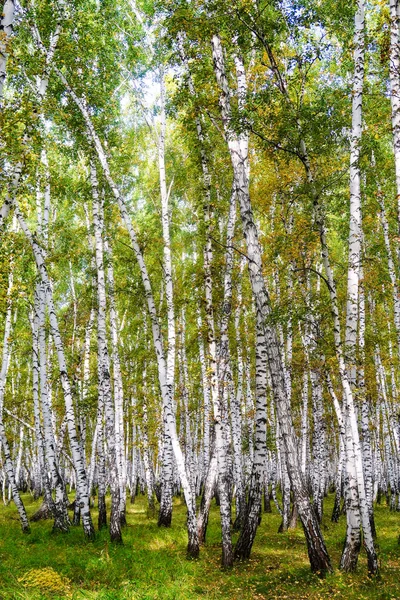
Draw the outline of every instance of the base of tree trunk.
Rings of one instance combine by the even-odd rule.
[[[75,504],[72,523],[74,527],[75,526],[79,526],[80,524],[80,518],[81,514],[80,513],[80,509],[78,505],[76,504]]]
[[[255,537],[257,526],[253,519],[248,518],[244,524],[242,528],[240,536],[235,547],[234,554],[234,559],[240,561],[249,559],[250,557],[252,547]]]
[[[190,559],[197,559],[199,556],[199,545],[198,541],[191,541],[189,540],[187,548],[187,558]]]
[[[158,526],[161,527],[169,527],[171,526],[172,518],[172,510],[161,510],[161,508],[160,508],[158,520]]]
[[[94,541],[95,539],[95,532],[93,524],[91,517],[90,512],[88,514],[84,514],[81,512],[82,521],[85,538],[90,541]]]
[[[53,533],[69,533],[69,520],[65,520],[65,515],[57,515],[54,520],[54,522],[52,530]]]
[[[379,571],[378,561],[377,556],[375,551],[369,552],[367,548],[366,547],[367,557],[368,572],[370,576],[377,576]]]
[[[297,526],[298,515],[298,511],[296,506],[297,505],[293,504],[291,514],[289,519],[288,528],[290,530],[292,530],[296,528]]]
[[[40,507],[34,514],[30,519],[32,522],[36,522],[42,520],[52,519],[53,518],[53,514],[47,502],[45,501],[44,500]]]
[[[266,513],[270,513],[272,512],[271,501],[271,496],[268,490],[266,489],[264,493],[264,512]]]
[[[118,530],[111,530],[111,526],[110,528],[110,539],[111,543],[115,544],[119,544],[122,545],[123,543],[121,532],[118,528]]]
[[[347,572],[353,572],[356,570],[358,561],[359,554],[361,547],[361,540],[360,538],[356,540],[354,539],[350,541],[346,540],[344,546],[339,567],[342,571]]]
[[[105,497],[99,495],[98,500],[98,530],[100,530],[105,527],[107,526],[107,514],[106,510]]]
[[[341,494],[336,494],[335,499],[334,505],[332,513],[331,520],[332,522],[336,523],[340,520],[339,519],[341,512],[341,505],[340,507],[341,499]]]

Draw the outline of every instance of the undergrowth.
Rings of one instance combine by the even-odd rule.
[[[123,547],[110,545],[107,530],[99,532],[94,542],[84,542],[82,528],[72,528],[69,534],[53,534],[51,521],[32,523],[31,535],[22,534],[14,505],[0,507],[0,600],[92,600],[159,600],[225,599],[236,600],[289,599],[355,599],[391,600],[400,598],[400,547],[396,541],[400,532],[400,513],[392,512],[384,505],[376,507],[376,520],[381,570],[379,577],[371,580],[367,575],[365,555],[361,555],[357,573],[345,574],[337,570],[345,532],[345,517],[337,525],[330,522],[331,498],[326,499],[323,533],[335,568],[334,573],[321,580],[310,572],[303,533],[299,525],[296,530],[277,534],[280,518],[276,511],[271,514],[264,514],[250,560],[236,565],[229,572],[220,569],[220,532],[217,506],[212,507],[206,546],[202,548],[200,558],[194,562],[186,559],[185,507],[180,499],[175,500],[173,523],[170,529],[158,528],[156,519],[146,517],[146,500],[140,496],[134,505],[128,505],[128,526],[123,530],[124,542]],[[27,495],[23,498],[30,516],[40,504]],[[94,510],[93,517],[96,523],[97,514]]]

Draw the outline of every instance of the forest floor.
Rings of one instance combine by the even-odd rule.
[[[264,514],[257,535],[250,561],[235,565],[230,571],[222,571],[220,567],[221,552],[218,507],[212,506],[207,541],[198,560],[190,561],[185,558],[186,537],[185,524],[185,507],[179,499],[175,500],[173,523],[170,529],[158,529],[156,518],[147,518],[145,498],[139,497],[134,505],[128,505],[128,526],[123,530],[124,546],[113,546],[109,543],[107,529],[98,534],[94,542],[84,542],[82,528],[71,528],[70,534],[51,534],[51,520],[32,524],[32,533],[27,535],[22,534],[14,505],[0,507],[0,600],[86,599],[107,600],[164,600],[225,599],[236,600],[289,599],[366,599],[383,600],[400,599],[400,547],[397,542],[400,531],[400,513],[390,512],[385,505],[376,507],[376,520],[381,568],[379,577],[371,580],[367,577],[365,556],[362,552],[357,574],[342,574],[337,568],[344,538],[345,517],[337,524],[330,523],[331,497],[326,500],[323,531],[335,569],[334,573],[321,580],[310,572],[303,533],[300,526],[294,531],[278,534],[280,519],[274,506],[272,514]],[[29,515],[33,514],[39,505],[28,494],[23,498]]]

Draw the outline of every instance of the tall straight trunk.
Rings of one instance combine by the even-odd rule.
[[[190,481],[193,493],[195,496],[196,483],[195,456],[194,458],[195,448],[192,431],[192,426],[190,417],[189,396],[189,380],[187,359],[186,350],[186,321],[185,310],[182,308],[181,319],[181,333],[180,337],[179,360],[180,388],[183,407],[184,418],[185,440],[184,444],[185,448],[185,454],[186,466]]]
[[[209,379],[205,356],[203,337],[202,329],[203,330],[201,315],[198,313],[197,322],[199,332],[198,336],[199,356],[201,372],[202,384],[203,410],[203,436],[202,440],[203,444],[203,452],[201,468],[202,478],[202,483],[204,484],[207,476],[209,461],[210,463],[210,396]]]
[[[211,399],[213,408],[215,441],[218,469],[218,489],[219,493],[222,536],[222,567],[230,567],[233,563],[233,555],[231,535],[231,506],[229,492],[228,456],[226,422],[227,406],[223,405],[224,396],[220,396],[217,366],[217,348],[215,332],[213,297],[213,283],[211,267],[213,260],[210,215],[210,204],[206,204],[206,210],[207,236],[204,254],[205,294],[206,306],[205,310],[207,326]]]
[[[161,68],[160,77],[160,100],[161,108],[160,115],[161,121],[158,139],[158,159],[161,201],[162,230],[163,234],[163,259],[165,290],[167,309],[167,341],[166,376],[170,396],[173,403],[174,391],[176,342],[174,296],[173,291],[172,258],[170,232],[169,199],[171,187],[167,190],[165,159],[166,126],[165,103],[165,94],[164,73]],[[173,452],[171,439],[167,427],[167,419],[163,419],[163,446],[161,492],[161,498],[158,525],[170,527],[172,518],[172,495],[173,473]]]
[[[37,314],[39,358],[40,386],[40,398],[42,410],[45,457],[48,467],[51,479],[52,487],[55,491],[55,500],[53,504],[54,516],[54,523],[53,527],[54,531],[69,532],[69,518],[67,509],[68,499],[63,478],[61,474],[59,462],[56,450],[56,445],[52,421],[52,411],[48,391],[47,361],[46,352],[45,325],[46,289],[41,281],[37,287],[35,297],[35,307]]]
[[[57,318],[50,282],[41,248],[31,233],[14,198],[13,203],[19,224],[32,249],[37,267],[41,278],[46,287],[46,295],[49,312],[50,328],[57,354],[61,381],[63,389],[67,423],[72,457],[76,473],[81,509],[82,521],[85,534],[90,539],[94,537],[94,530],[90,514],[89,497],[87,485],[87,480],[85,464],[79,440],[77,435],[71,386],[67,370],[67,366],[64,349]]]
[[[85,333],[83,351],[83,365],[82,382],[80,392],[80,401],[82,409],[86,410],[86,401],[89,389],[90,377],[90,347],[95,315],[93,307],[90,312],[89,320],[85,329]],[[89,495],[91,495],[93,487],[93,481],[95,461],[95,452],[97,437],[97,422],[95,422],[94,427],[91,453],[89,459],[88,482]],[[86,461],[86,454],[87,424],[87,418],[84,414],[81,419],[81,426],[82,448]],[[82,431],[83,427],[85,429],[85,433],[83,436]]]
[[[97,272],[98,326],[97,330],[98,346],[98,386],[102,393],[104,404],[105,426],[106,437],[109,454],[111,501],[110,530],[110,538],[112,542],[122,543],[122,537],[120,523],[120,489],[118,473],[116,444],[115,437],[115,414],[112,396],[110,369],[110,363],[107,339],[106,317],[107,307],[104,262],[104,250],[103,237],[104,233],[103,210],[99,194],[96,170],[92,162],[90,168],[91,183],[92,187],[93,217],[95,245],[95,256]]]
[[[37,447],[37,453],[39,474],[44,494],[44,499],[42,505],[37,512],[33,515],[32,520],[38,520],[42,518],[48,518],[54,514],[53,500],[48,472],[45,462],[45,457],[44,442],[41,422],[41,418],[39,394],[39,383],[40,379],[39,370],[39,347],[38,334],[37,311],[35,311],[31,320],[32,336],[32,381],[33,407],[35,430],[35,439]],[[36,493],[38,488],[34,489]]]
[[[98,466],[97,472],[98,486],[98,529],[100,530],[107,526],[106,493],[106,462],[105,455],[104,432],[104,426],[103,422],[104,416],[104,397],[102,388],[100,388],[98,396],[97,419],[97,444]]]
[[[346,401],[346,446],[348,454],[346,464],[348,469],[347,478],[351,478],[354,472],[358,495],[360,516],[368,562],[368,568],[371,573],[377,573],[378,565],[371,526],[370,513],[367,502],[363,461],[353,394],[350,385],[356,390],[356,357],[361,255],[362,220],[361,215],[361,176],[359,163],[362,131],[362,101],[364,73],[365,36],[364,13],[364,0],[358,0],[355,18],[354,47],[354,73],[352,103],[352,129],[350,141],[350,221],[347,284],[346,333],[345,347],[347,374],[348,381],[345,382],[348,392],[345,397]],[[347,510],[348,524],[346,541],[341,561],[341,567],[345,570],[353,570],[357,563],[358,541],[354,544],[354,519],[359,518],[352,513],[352,503],[348,502]]]
[[[6,0],[2,2],[2,7],[0,23],[0,105],[2,104],[3,96],[3,89],[6,77],[7,62],[8,54],[8,47],[12,33],[12,30],[15,12],[15,4],[14,0]]]
[[[117,313],[115,299],[115,293],[114,274],[111,249],[106,238],[104,240],[104,249],[108,258],[107,279],[108,285],[109,307],[112,351],[111,355],[113,367],[113,381],[115,420],[115,441],[119,486],[120,492],[120,501],[119,516],[121,525],[126,525],[126,487],[127,477],[126,472],[125,449],[124,424],[123,416],[124,398],[123,386],[119,351],[118,344],[118,332]]]
[[[64,532],[68,532],[70,523],[67,509],[68,501],[65,485],[61,472],[57,453],[54,424],[55,418],[51,402],[51,389],[48,382],[46,326],[46,285],[40,281],[36,285],[34,300],[34,309],[37,326],[37,337],[39,354],[40,402],[43,420],[43,432],[45,459],[50,475],[52,489],[55,489],[55,500],[52,504],[54,515],[54,522],[53,529]],[[49,224],[51,200],[50,175],[46,150],[43,148],[41,154],[41,162],[44,174],[43,181],[38,177],[36,198],[37,210],[38,233],[43,241],[43,255],[46,259],[49,233]]]
[[[132,414],[132,419],[131,428],[132,432],[131,439],[132,446],[131,455],[131,461],[130,484],[130,494],[131,492],[130,501],[132,505],[135,502],[137,486],[138,486],[138,473],[139,467],[138,462],[138,454],[136,445],[137,441],[136,414],[136,401],[134,393],[131,400]]]
[[[359,308],[358,306],[359,322],[358,341],[361,366],[358,371],[357,384],[361,401],[361,439],[365,477],[365,482],[366,500],[368,508],[372,534],[375,539],[376,533],[373,509],[373,471],[371,442],[370,423],[369,417],[370,409],[370,399],[366,391],[365,372],[364,368],[365,362],[365,342],[366,312],[364,285],[364,273],[362,264],[361,262],[360,267],[359,296]]]
[[[236,219],[236,199],[235,190],[232,190],[227,224],[225,244],[226,248],[225,259],[224,285],[222,309],[222,315],[220,321],[220,338],[218,348],[218,370],[219,392],[221,396],[221,405],[225,407],[226,412],[229,403],[227,399],[230,395],[231,422],[233,453],[233,471],[235,487],[236,510],[235,529],[240,529],[245,511],[245,492],[243,478],[243,464],[242,447],[240,402],[234,390],[228,332],[228,328],[232,310],[232,292],[233,250],[233,241]]]
[[[23,485],[24,483],[22,475],[22,458],[24,454],[25,447],[24,449],[24,427],[21,423],[19,430],[19,436],[18,451],[16,464],[15,475],[15,479],[18,490],[24,487]]]
[[[254,456],[245,515],[242,526],[240,536],[235,548],[235,558],[242,559],[249,558],[251,550],[255,537],[257,529],[261,519],[261,506],[263,485],[265,479],[267,454],[266,441],[267,427],[266,429],[267,418],[267,361],[263,323],[258,312],[256,330],[257,334],[256,349],[256,405],[255,424],[256,422]]]
[[[148,436],[148,412],[147,397],[148,393],[147,386],[147,380],[146,367],[143,368],[143,390],[142,413],[143,426],[141,432],[140,438],[142,439],[143,449],[143,459],[147,498],[147,515],[149,518],[153,518],[155,513],[155,503],[154,480],[153,467],[150,446]]]
[[[198,557],[199,547],[196,523],[195,500],[189,483],[182,451],[179,442],[176,430],[175,414],[173,408],[173,399],[166,375],[167,368],[162,334],[149,276],[141,248],[138,242],[137,236],[129,215],[127,204],[118,187],[112,178],[106,154],[99,138],[96,132],[85,104],[76,95],[59,69],[53,68],[80,111],[87,126],[89,138],[93,143],[106,180],[110,187],[119,207],[122,219],[127,229],[136,258],[139,266],[149,314],[152,325],[153,342],[157,360],[159,384],[163,403],[163,413],[168,433],[170,437],[177,467],[184,492],[188,513],[187,525],[188,533],[188,543],[187,552],[192,557]]]
[[[399,0],[389,0],[390,14],[390,43],[389,66],[391,113],[393,144],[396,186],[398,227],[400,233],[400,9]]]
[[[304,476],[306,477],[307,469],[308,441],[308,410],[309,388],[309,375],[307,369],[303,372],[303,384],[301,393],[302,401],[301,424],[301,468]]]
[[[326,469],[325,456],[327,444],[325,433],[325,426],[323,410],[322,384],[320,375],[316,369],[313,369],[310,374],[311,382],[313,409],[313,419],[314,423],[313,434],[313,456],[314,460],[313,475],[313,493],[314,507],[320,522],[322,521],[323,505],[323,501],[325,489],[326,475],[327,477]]]
[[[3,420],[3,406],[7,375],[10,361],[11,350],[10,345],[12,322],[12,312],[11,295],[13,284],[12,266],[9,277],[7,296],[7,309],[5,323],[3,342],[2,359],[0,374],[0,438],[4,456],[4,464],[13,499],[18,511],[19,517],[23,533],[30,533],[30,527],[24,504],[19,493],[15,476],[15,472],[8,441],[6,435]]]
[[[297,441],[292,421],[291,408],[287,395],[284,370],[282,363],[280,346],[276,330],[268,317],[271,313],[270,301],[262,271],[262,253],[250,200],[248,170],[248,147],[247,138],[236,135],[231,126],[231,116],[230,93],[225,68],[222,46],[218,36],[213,36],[212,43],[215,75],[221,91],[220,100],[222,117],[232,164],[237,197],[239,202],[243,231],[246,242],[250,280],[257,312],[263,324],[267,350],[268,362],[277,414],[287,458],[287,465],[292,488],[306,538],[311,568],[314,572],[324,573],[331,570],[330,561],[316,516],[313,510],[301,470],[297,449]]]

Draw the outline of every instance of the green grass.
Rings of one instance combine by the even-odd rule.
[[[281,534],[276,533],[281,519],[276,512],[264,515],[249,562],[235,565],[233,569],[227,572],[220,569],[220,532],[217,506],[212,507],[207,542],[198,560],[190,561],[185,558],[186,537],[185,524],[185,508],[179,499],[175,501],[172,529],[159,529],[155,519],[147,519],[145,499],[139,496],[135,505],[128,507],[128,526],[123,530],[124,546],[113,546],[109,543],[107,530],[98,534],[95,542],[85,542],[81,528],[72,528],[69,534],[52,534],[50,521],[32,523],[32,533],[26,536],[21,532],[14,505],[0,507],[0,600],[86,599],[109,600],[187,600],[208,598],[238,600],[328,598],[389,600],[400,598],[400,546],[396,543],[400,529],[400,513],[391,513],[386,506],[377,506],[376,513],[381,570],[379,578],[371,580],[367,577],[365,556],[361,555],[358,572],[351,575],[343,574],[337,569],[344,537],[345,519],[335,525],[330,522],[331,498],[327,499],[323,531],[336,572],[322,580],[310,573],[304,538],[300,526],[297,530]],[[28,495],[23,498],[30,516],[39,505]]]

